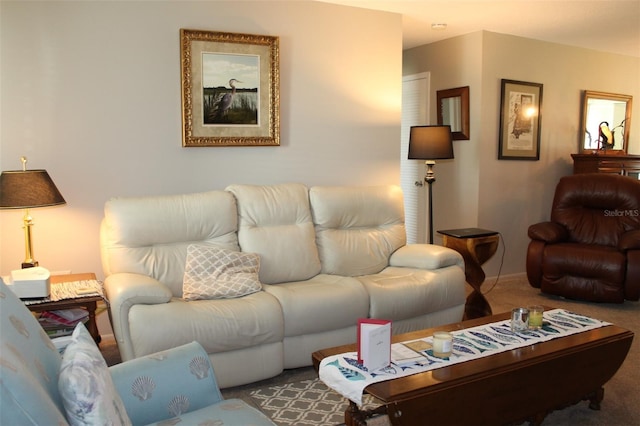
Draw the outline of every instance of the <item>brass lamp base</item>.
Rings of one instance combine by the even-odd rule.
[[[21,265],[22,269],[38,266],[38,262],[33,259],[32,239],[31,228],[33,225],[33,220],[29,213],[29,209],[25,209],[25,214],[23,218],[23,224],[25,243],[25,259]]]

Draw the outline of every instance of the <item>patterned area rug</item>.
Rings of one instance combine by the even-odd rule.
[[[290,383],[283,385],[263,388],[251,392],[250,396],[263,412],[269,416],[271,420],[280,426],[335,425],[344,424],[344,413],[349,404],[344,397],[331,390],[317,378]],[[380,405],[369,395],[364,395],[364,409],[370,409]],[[368,422],[369,425],[382,425],[389,424],[385,415],[381,416]]]

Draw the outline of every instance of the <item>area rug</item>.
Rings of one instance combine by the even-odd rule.
[[[348,401],[343,397],[330,389],[318,379],[311,379],[258,389],[250,392],[250,396],[261,411],[270,417],[273,422],[280,426],[298,426],[339,425],[344,424],[344,413],[348,406]],[[369,395],[365,395],[363,402],[364,409],[371,409],[381,404]],[[385,415],[368,421],[368,425],[384,425],[389,424]]]

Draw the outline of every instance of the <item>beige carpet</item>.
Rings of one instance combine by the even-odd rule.
[[[325,395],[323,384],[316,381],[317,375],[311,367],[286,371],[274,378],[248,385],[222,390],[225,398],[240,398],[258,408],[273,395],[273,404],[282,406],[277,408],[272,406],[263,410],[276,417],[284,416],[275,422],[283,426],[309,424],[332,425],[343,421],[343,411],[346,404],[335,400],[335,395],[327,396],[325,402],[330,402],[325,413],[310,413],[306,419],[300,406],[277,396],[296,395],[304,394],[317,411],[323,406],[325,396],[312,399],[312,394]],[[605,385],[605,395],[600,411],[595,411],[588,408],[588,403],[584,402],[553,412],[545,418],[543,425],[627,426],[640,424],[640,340],[636,336],[625,362],[611,381]],[[640,302],[626,302],[622,304],[599,304],[568,300],[540,293],[538,289],[530,287],[524,276],[502,277],[496,285],[494,281],[486,281],[482,288],[495,313],[509,311],[514,307],[538,304],[567,309],[619,325],[636,333],[640,333]],[[101,345],[107,358],[119,363],[118,355],[114,358],[113,348]],[[278,414],[280,408],[291,411]],[[297,421],[292,419],[300,415]]]

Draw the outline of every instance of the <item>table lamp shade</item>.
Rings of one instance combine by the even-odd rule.
[[[50,177],[46,170],[27,170],[23,171],[5,171],[0,174],[0,209],[16,209],[42,207],[66,204],[65,200]]]
[[[454,158],[451,129],[449,125],[444,126],[411,126],[410,133],[408,159],[436,160],[439,159],[450,159]]]

